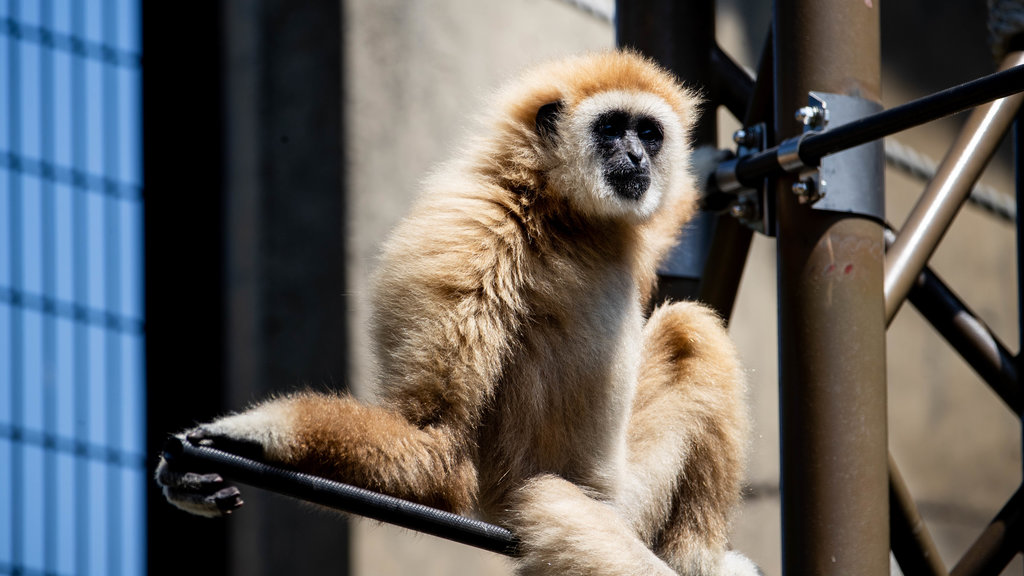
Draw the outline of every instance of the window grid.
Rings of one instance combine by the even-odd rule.
[[[141,56],[138,50],[139,0],[107,0],[95,3],[72,0],[0,0],[0,114],[8,120],[0,125],[0,501],[11,513],[0,525],[0,575],[141,574],[145,571],[145,536],[144,377],[142,299],[142,212],[140,108]]]

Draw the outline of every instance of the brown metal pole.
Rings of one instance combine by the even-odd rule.
[[[1015,94],[978,107],[973,111],[940,166],[937,174],[929,183],[888,252],[885,261],[885,299],[887,320],[891,320],[897,312],[961,206],[966,200],[975,183],[1005,134],[1009,129],[1024,98],[1024,94]],[[1004,59],[1001,71],[1024,63],[1024,52],[1013,52]]]
[[[889,548],[885,342],[883,286],[883,228],[879,222],[858,216],[814,210],[798,201],[792,191],[793,179],[787,176],[777,183],[777,237],[779,288],[781,477],[784,575],[833,574],[881,575],[889,574]],[[774,11],[776,102],[775,122],[778,140],[798,135],[801,127],[793,120],[795,110],[806,105],[809,90],[837,93],[878,101],[880,97],[879,3],[832,0],[776,0]],[[865,180],[858,185],[857,194],[882,194],[883,182]]]

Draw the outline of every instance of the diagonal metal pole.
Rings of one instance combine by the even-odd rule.
[[[929,183],[886,255],[885,268],[885,300],[887,322],[894,317],[939,243],[1005,134],[1009,129],[1024,98],[1024,94],[1017,93],[978,107],[973,111],[940,166],[937,174]],[[1004,60],[1000,70],[1006,70],[1024,64],[1024,52],[1012,52]]]
[[[883,575],[889,573],[888,473],[886,403],[885,330],[883,291],[883,230],[881,222],[859,216],[815,210],[799,202],[792,191],[793,177],[784,175],[777,184],[777,232],[779,304],[781,477],[784,575],[833,574]],[[775,121],[778,141],[798,135],[801,127],[793,120],[795,110],[807,104],[808,91],[839,93],[876,101],[880,99],[880,44],[878,3],[834,0],[776,0],[774,9],[775,75],[776,80]],[[851,193],[869,195],[883,193],[881,178],[864,178]]]

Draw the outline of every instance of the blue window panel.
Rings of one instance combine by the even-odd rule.
[[[12,364],[11,360],[12,346],[12,309],[7,303],[0,301],[0,427],[11,424],[13,420],[13,415],[11,403],[12,395]],[[0,476],[4,473],[1,471],[7,468],[7,461],[0,457]],[[0,495],[10,494],[0,489]]]
[[[89,565],[88,573],[109,575],[114,573],[108,563],[108,556],[105,552],[108,548],[108,538],[111,528],[110,507],[107,496],[108,492],[107,486],[110,481],[109,466],[103,463],[93,461],[88,464],[88,485],[89,489],[87,506],[88,515],[83,524],[89,527],[87,538],[89,552],[88,557]]]
[[[54,240],[55,250],[55,296],[59,303],[70,303],[74,301],[74,248],[76,240],[74,233],[73,206],[74,195],[80,193],[67,186],[58,185],[54,187],[55,202],[54,227],[55,238]]]
[[[117,82],[118,88],[117,99],[118,107],[121,113],[118,120],[119,147],[118,174],[110,176],[124,183],[139,187],[142,181],[140,172],[142,163],[141,156],[141,89],[141,72],[133,68],[120,68],[117,72]]]
[[[64,35],[73,35],[73,27],[72,4],[82,0],[51,0],[53,5],[53,28],[55,32]]]
[[[143,315],[143,268],[142,204],[137,201],[133,200],[121,200],[120,205],[121,211],[119,255],[121,275],[120,304],[120,312],[123,316],[133,319],[140,319]]]
[[[39,2],[29,2],[12,0],[15,5],[11,7],[12,15],[19,22],[37,27],[41,26],[39,4]]]
[[[91,309],[105,310],[105,291],[107,264],[103,241],[105,232],[104,210],[107,198],[100,194],[90,193],[85,195],[86,205],[86,238],[82,239],[85,243],[86,261],[86,267],[90,272],[87,279],[87,300],[80,303]]]
[[[20,244],[21,252],[21,271],[11,271],[21,278],[20,285],[13,287],[26,293],[34,295],[41,295],[43,291],[42,280],[42,222],[40,181],[36,178],[22,175],[20,188],[21,220],[21,238],[17,239],[16,250]]]
[[[76,532],[77,527],[73,517],[75,506],[75,485],[78,479],[75,472],[76,460],[74,456],[65,453],[57,454],[57,492],[54,499],[58,513],[62,518],[56,525],[57,574],[75,574]]]
[[[124,504],[122,508],[122,526],[126,528],[120,531],[123,544],[121,548],[123,568],[121,574],[145,574],[146,564],[145,504],[146,490],[146,484],[149,480],[148,470],[136,467],[122,469],[123,480],[121,488],[124,496]]]
[[[119,26],[119,43],[121,48],[131,53],[138,53],[141,51],[140,4],[134,0],[120,0],[118,20]]]
[[[53,109],[54,141],[55,145],[54,156],[51,160],[57,167],[68,168],[74,165],[72,130],[73,130],[73,101],[76,96],[72,81],[72,73],[75,57],[68,52],[59,50],[54,52],[54,80]]]
[[[74,334],[75,324],[70,320],[62,318],[56,321],[56,356],[59,360],[55,372],[55,425],[53,430],[59,438],[72,440],[75,436],[76,427],[75,422],[76,378],[73,360],[74,354]],[[68,511],[72,508],[63,508]]]
[[[13,551],[12,546],[14,538],[11,518],[13,514],[14,498],[12,481],[14,472],[11,466],[12,462],[12,443],[4,436],[0,436],[0,507],[10,512],[0,516],[0,563],[9,562],[13,559]]]
[[[88,406],[89,420],[86,441],[97,446],[104,446],[106,442],[106,420],[108,416],[107,411],[106,382],[107,378],[106,363],[106,335],[105,330],[91,326],[87,329],[88,337],[88,355],[89,359],[87,389],[83,390]]]
[[[22,534],[24,566],[30,570],[45,571],[45,531],[43,523],[45,500],[45,496],[41,479],[45,477],[43,449],[26,443],[22,448],[24,457],[22,470],[14,472],[22,475],[21,487],[23,491],[20,503],[23,530]]]
[[[0,36],[0,115],[6,119],[10,117],[11,111],[11,79],[10,77],[13,71],[9,65],[9,45],[14,42],[8,37]],[[8,122],[6,120],[0,128],[0,152],[5,153],[11,151],[11,147]],[[0,0],[0,6],[4,5]]]
[[[40,106],[42,98],[40,92],[40,46],[30,42],[19,42],[17,52],[19,60],[19,75],[18,80],[20,112],[19,120],[21,127],[20,139],[21,143],[19,150],[14,150],[23,156],[37,159],[41,157],[40,140],[42,129],[40,122]]]
[[[42,340],[42,318],[40,314],[32,310],[23,310],[23,327],[21,333],[23,358],[22,363],[22,377],[21,382],[13,382],[14,387],[20,386],[23,399],[23,406],[14,406],[15,410],[22,409],[21,420],[22,424],[27,430],[38,431],[44,430],[44,403],[45,391],[43,383]],[[17,338],[16,334],[12,336]]]
[[[14,243],[12,236],[15,232],[11,224],[12,199],[10,192],[10,183],[11,173],[7,170],[0,168],[0,289],[8,289],[12,287],[11,264],[11,250]],[[0,134],[6,132],[0,128]]]
[[[84,62],[85,72],[85,91],[84,95],[85,111],[85,127],[86,165],[75,167],[91,175],[98,176],[103,175],[103,163],[104,137],[106,133],[106,119],[103,113],[103,67],[102,63],[87,58]]]
[[[85,20],[84,38],[90,42],[99,43],[104,43],[103,18],[107,2],[92,2],[84,12]]]
[[[143,339],[141,335],[127,332],[120,337],[122,367],[121,410],[119,417],[121,425],[121,450],[133,456],[145,454],[145,432],[144,425],[145,403],[143,349]]]

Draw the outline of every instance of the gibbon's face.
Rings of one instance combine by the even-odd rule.
[[[561,103],[548,104],[538,112],[538,129],[549,134],[557,133],[556,152],[559,160],[548,175],[554,189],[581,210],[596,216],[644,220],[660,206],[663,197],[675,180],[676,170],[685,169],[685,135],[680,121],[669,105],[659,97],[646,92],[612,91],[597,94],[582,101],[571,111],[566,111]]]

